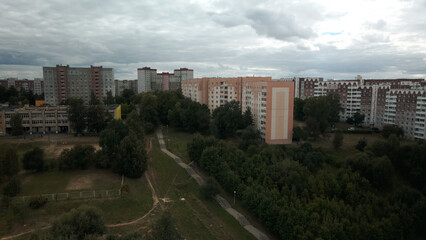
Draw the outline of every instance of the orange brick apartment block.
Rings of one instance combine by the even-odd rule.
[[[238,77],[234,78],[202,78],[187,80],[182,80],[181,86],[183,95],[190,98],[194,101],[207,105],[211,112],[216,108],[234,100],[239,102],[243,112],[250,108],[253,115],[253,120],[257,129],[260,130],[263,139],[270,144],[290,144],[292,141],[293,117],[294,82],[278,80],[272,80],[271,77]]]

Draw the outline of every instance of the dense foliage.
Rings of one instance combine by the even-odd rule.
[[[59,163],[59,169],[63,170],[86,169],[90,164],[94,154],[95,150],[93,146],[89,145],[83,146],[85,145],[76,145],[72,148],[63,150],[59,158],[58,165]]]
[[[272,231],[283,239],[414,239],[425,234],[426,214],[425,182],[426,170],[426,144],[412,144],[400,146],[397,137],[375,143],[368,147],[366,153],[360,152],[344,160],[331,158],[323,149],[316,149],[305,143],[299,147],[267,146],[250,146],[246,153],[215,138],[196,135],[188,145],[188,152],[190,159],[216,179],[229,192],[237,191],[237,200],[241,202],[251,211]],[[401,178],[410,184],[395,188],[396,181]]]
[[[221,139],[230,137],[236,134],[237,130],[241,129],[245,129],[251,125],[252,125],[253,121],[252,117],[251,110],[249,109],[243,113],[238,102],[236,101],[231,101],[215,109],[212,114],[212,127],[211,127],[213,135]]]
[[[339,95],[331,94],[326,96],[314,97],[303,100],[295,97],[294,106],[294,115],[296,120],[302,121],[302,120],[306,121],[306,130],[309,135],[314,138],[318,137],[320,134],[324,134],[326,129],[339,121],[339,113],[341,109],[339,98]]]
[[[108,125],[105,130],[102,131],[100,135],[99,144],[102,148],[102,150],[96,153],[94,159],[95,165],[100,168],[110,168],[118,174],[133,178],[139,178],[147,168],[147,157],[145,149],[144,134],[143,128],[141,126],[142,123],[139,119],[136,112],[132,112],[128,117],[125,124],[120,120],[112,120]]]
[[[7,89],[2,86],[0,86],[0,103],[4,103],[8,102],[10,106],[11,105],[17,105],[21,104],[22,105],[26,104],[35,105],[35,100],[44,100],[44,94],[39,95],[35,93],[34,95],[32,91],[27,91],[23,88],[19,91],[13,86],[11,86]]]
[[[62,214],[61,216],[54,221],[50,230],[50,234],[52,235],[52,239],[84,239],[88,236],[93,235],[99,235],[105,233],[105,226],[102,215],[101,211],[95,207],[91,207],[83,205],[76,209],[72,209],[70,212]]]

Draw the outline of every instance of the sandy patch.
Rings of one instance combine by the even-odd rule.
[[[171,202],[174,201],[169,198],[159,198],[165,203]]]
[[[91,177],[86,175],[78,175],[80,176],[76,176],[70,179],[68,184],[65,190],[77,190],[86,189],[90,189],[92,186],[93,181]]]

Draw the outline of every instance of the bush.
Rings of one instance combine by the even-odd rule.
[[[130,192],[130,186],[127,184],[123,184],[125,185],[122,185],[120,189],[121,189],[121,193],[122,195],[127,194]]]
[[[28,206],[32,209],[36,209],[40,208],[45,205],[48,201],[49,200],[45,197],[39,196],[35,196],[37,197],[31,197],[28,202]]]
[[[394,134],[398,137],[400,138],[404,136],[404,132],[402,128],[398,126],[394,125],[386,125],[382,127],[382,132],[381,132],[384,137],[387,138],[392,134]]]
[[[367,145],[367,140],[364,138],[363,138],[358,141],[358,142],[355,146],[356,149],[360,151],[364,151],[364,149]]]
[[[3,195],[10,197],[14,197],[15,196],[20,192],[21,188],[21,183],[18,177],[15,174],[5,186],[3,189]]]
[[[44,151],[38,147],[35,147],[34,149],[25,153],[22,160],[23,166],[24,169],[29,170],[43,171],[44,169]]]
[[[90,235],[94,235],[103,234],[105,231],[105,225],[102,216],[101,211],[97,208],[84,205],[76,209],[72,209],[70,212],[63,214],[53,222],[50,232],[56,239],[85,239],[86,236]]]

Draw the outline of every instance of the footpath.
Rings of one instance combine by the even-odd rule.
[[[255,237],[260,240],[270,240],[267,236],[252,225],[250,223],[243,215],[231,207],[228,201],[219,195],[216,195],[215,198],[220,205],[224,209],[239,222],[241,226],[242,226]],[[161,129],[158,129],[156,132],[159,142],[161,150],[173,159],[174,159],[177,164],[186,170],[191,177],[195,179],[195,180],[199,185],[203,185],[205,182],[203,178],[198,174],[189,166],[186,164],[178,157],[169,151],[167,150],[166,146]]]

